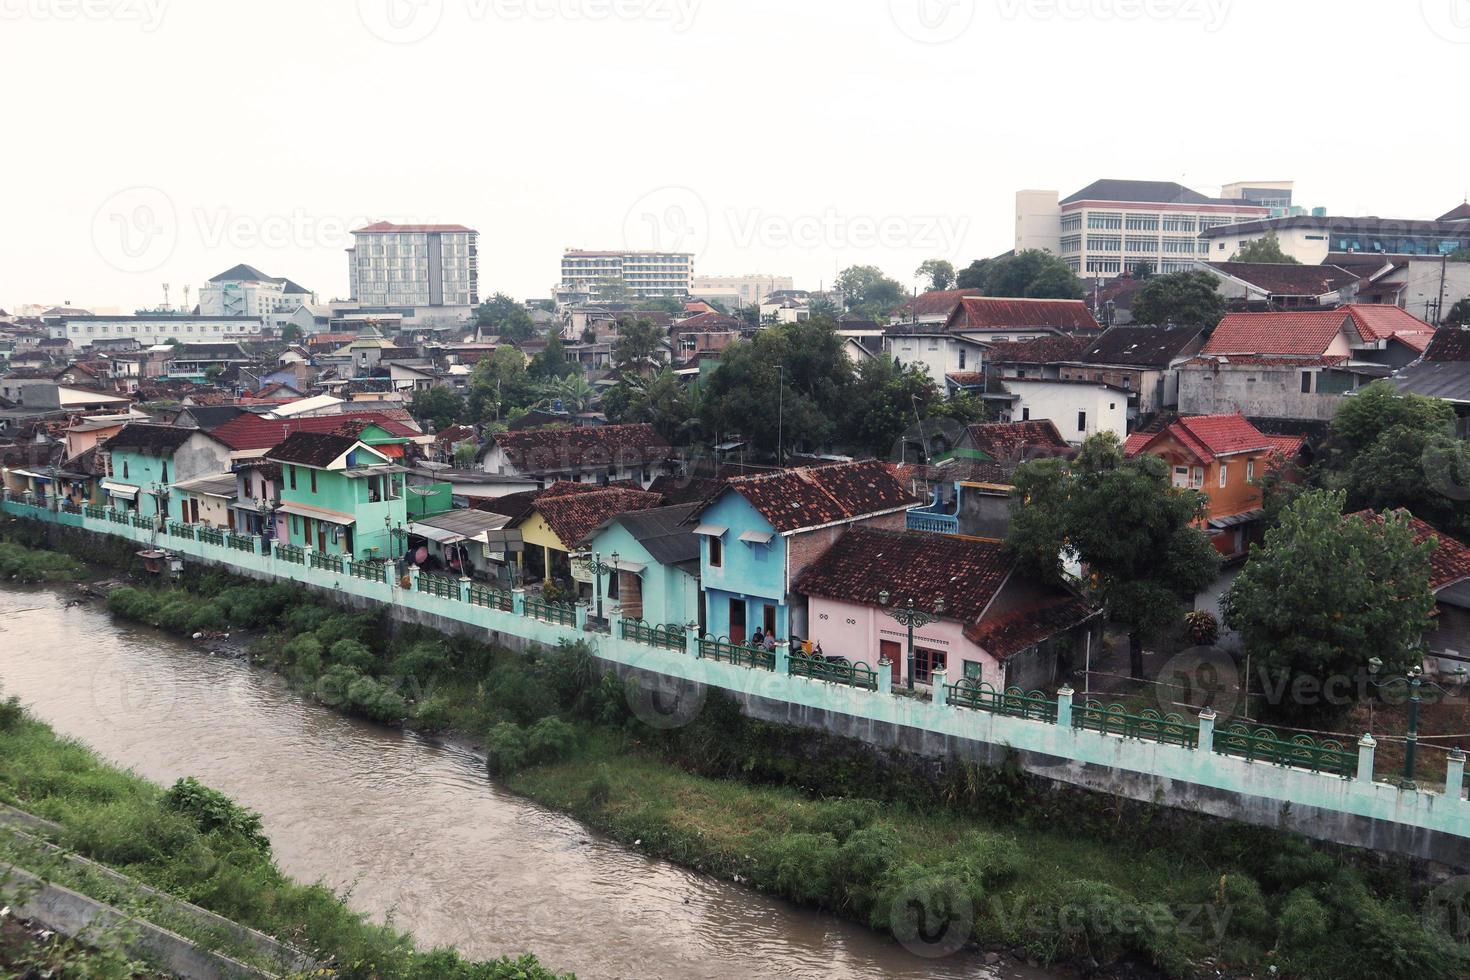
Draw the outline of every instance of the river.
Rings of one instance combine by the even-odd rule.
[[[298,880],[320,880],[341,892],[355,909],[410,930],[424,946],[451,945],[476,958],[532,951],[549,966],[588,978],[860,977],[1041,979],[1053,975],[1014,966],[986,967],[969,951],[933,960],[917,956],[885,936],[642,855],[592,833],[577,821],[515,796],[487,780],[482,763],[467,751],[347,718],[299,698],[268,672],[206,653],[171,636],[111,618],[99,603],[68,606],[62,590],[0,588],[0,683],[59,732],[84,741],[110,760],[161,784],[191,774],[261,813],[279,865]]]

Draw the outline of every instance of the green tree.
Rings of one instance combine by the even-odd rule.
[[[1045,250],[1025,250],[985,261],[983,281],[977,285],[986,295],[995,297],[1080,299],[1086,294],[1083,285],[1064,260]]]
[[[613,365],[620,373],[641,375],[652,372],[663,358],[659,357],[666,334],[664,330],[648,318],[635,318],[625,315],[618,318],[619,338],[612,351]]]
[[[950,289],[954,285],[956,273],[952,263],[942,259],[929,259],[921,263],[915,271],[915,278],[928,281],[927,291],[937,291]]]
[[[410,405],[410,412],[419,423],[432,431],[438,431],[459,421],[465,414],[465,400],[458,392],[448,387],[434,387],[415,392]]]
[[[1461,327],[1470,326],[1470,296],[1459,300],[1453,304],[1442,319],[1441,326],[1450,327]]]
[[[498,421],[512,410],[534,404],[540,397],[536,384],[527,371],[524,355],[512,346],[503,344],[477,363],[471,377],[466,398],[466,418],[478,422]]]
[[[1126,461],[1117,438],[1109,432],[1088,438],[1076,460],[1046,459],[1021,464],[1013,475],[1015,507],[1007,542],[1021,566],[1046,580],[1061,581],[1064,557],[1074,558],[1084,565],[1091,591],[1104,602],[1112,619],[1128,629],[1130,641],[1130,669],[1135,678],[1143,675],[1143,645],[1178,621],[1184,603],[1216,579],[1221,557],[1195,523],[1205,514],[1206,498],[1196,491],[1172,488],[1167,463],[1147,453]]]
[[[1261,239],[1245,243],[1241,247],[1232,257],[1230,261],[1253,263],[1286,264],[1300,264],[1297,259],[1288,256],[1282,251],[1279,240],[1274,232],[1269,232]]]
[[[476,326],[486,328],[505,339],[516,341],[527,339],[535,335],[535,326],[529,314],[521,303],[506,294],[497,292],[493,296],[476,307]]]
[[[630,294],[627,284],[621,276],[612,276],[597,280],[594,289],[595,298],[600,302],[617,303],[626,301]]]
[[[984,290],[986,281],[993,260],[989,259],[974,260],[969,266],[957,273],[955,283],[956,288],[979,290]]]
[[[564,345],[558,331],[553,331],[548,338],[546,348],[532,358],[527,368],[528,374],[533,378],[545,380],[564,377],[577,373],[579,366],[567,358]]]
[[[880,322],[895,308],[904,303],[905,291],[901,284],[885,275],[874,265],[856,265],[843,270],[837,278],[836,287],[841,292],[846,308]]]
[[[852,366],[835,331],[835,324],[826,318],[816,317],[801,324],[782,324],[761,331],[749,340],[737,341],[724,351],[719,365],[706,379],[701,417],[705,433],[722,437],[740,434],[750,439],[759,451],[774,454],[780,441],[786,449],[825,446],[836,436],[838,422],[847,414],[845,401],[853,378]]]
[[[1267,531],[1264,546],[1257,546],[1224,599],[1225,623],[1239,632],[1246,647],[1271,681],[1268,690],[1284,694],[1267,698],[1274,712],[1293,717],[1328,715],[1345,705],[1327,703],[1321,696],[1335,689],[1346,695],[1357,689],[1356,682],[1322,688],[1330,678],[1357,678],[1372,657],[1381,657],[1389,673],[1401,673],[1423,660],[1423,634],[1431,626],[1434,601],[1429,585],[1429,561],[1434,542],[1416,543],[1405,513],[1388,512],[1381,522],[1342,517],[1345,494],[1319,490],[1307,492],[1283,510],[1279,525]]]
[[[683,446],[698,441],[702,433],[699,417],[701,406],[700,390],[697,384],[688,383],[666,365],[662,370],[646,378],[635,376],[627,379],[609,392],[604,401],[604,408],[610,419],[625,423],[649,423],[670,445]]]
[[[685,299],[681,297],[665,296],[640,298],[634,305],[634,310],[642,312],[661,312],[676,316],[684,311]]]
[[[848,411],[835,438],[841,447],[851,452],[882,457],[895,455],[894,451],[899,442],[916,424],[946,417],[964,425],[981,418],[981,406],[972,398],[948,399],[923,369],[916,365],[901,368],[887,357],[869,359],[860,365],[845,401]]]
[[[294,323],[287,323],[282,328],[280,337],[282,341],[287,344],[292,344],[299,343],[302,338],[303,333],[300,327]]]
[[[1214,328],[1226,313],[1226,302],[1217,290],[1218,280],[1211,272],[1195,270],[1150,277],[1134,297],[1131,312],[1134,321],[1141,324],[1161,325],[1174,324],[1189,327]]]

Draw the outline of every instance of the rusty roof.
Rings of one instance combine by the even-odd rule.
[[[727,488],[742,495],[778,532],[784,533],[848,521],[918,505],[922,501],[910,494],[885,463],[868,460],[813,467],[803,467],[754,476],[731,479]]]

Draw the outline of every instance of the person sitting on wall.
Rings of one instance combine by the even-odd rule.
[[[763,645],[764,639],[764,634],[761,628],[757,627],[750,639],[750,645],[755,648],[759,648]]]

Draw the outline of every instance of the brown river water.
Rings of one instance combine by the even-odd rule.
[[[532,951],[549,966],[588,978],[980,978],[1042,980],[1056,975],[1014,965],[987,967],[969,950],[934,959],[917,956],[886,936],[640,854],[594,834],[575,820],[515,796],[487,780],[481,760],[467,751],[347,718],[290,693],[275,676],[147,628],[112,619],[98,603],[68,606],[65,591],[0,587],[0,684],[61,733],[82,740],[110,760],[161,784],[191,774],[261,813],[281,868],[301,881],[320,880],[343,893],[353,908],[413,932],[422,945],[451,945],[476,958]]]

